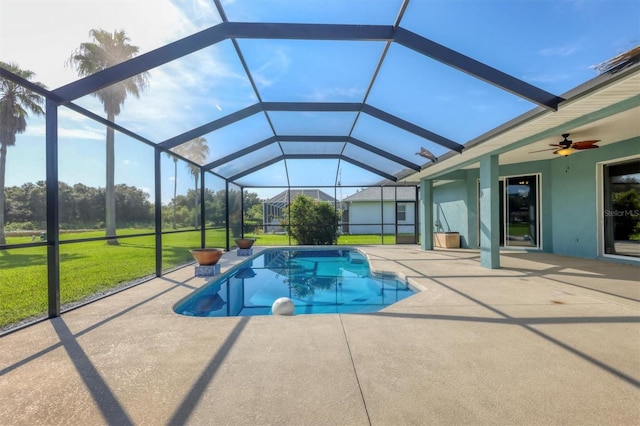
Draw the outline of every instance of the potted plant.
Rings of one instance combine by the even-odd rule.
[[[217,263],[224,252],[223,250],[215,248],[202,248],[198,249],[191,249],[190,252],[195,260],[200,265],[214,265]]]
[[[239,250],[240,249],[250,249],[256,240],[253,238],[239,238],[234,240]]]

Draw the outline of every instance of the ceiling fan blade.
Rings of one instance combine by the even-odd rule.
[[[557,148],[548,148],[550,149],[536,150],[538,151],[529,152],[529,154],[534,153],[546,151],[553,151],[559,149]]]
[[[574,142],[568,139],[569,134],[562,134],[564,140],[558,143],[548,145],[554,148],[540,150],[529,152],[529,154],[546,151],[553,151],[553,154],[557,154],[561,151],[566,150],[570,150],[567,153],[563,152],[564,155],[569,155],[570,151],[574,149],[579,150],[592,149],[599,148],[599,146],[594,144],[601,141],[599,140],[586,140]]]
[[[591,146],[594,146],[595,143],[600,142],[600,140],[584,140],[586,141],[582,141],[574,142],[572,145],[573,148],[578,149],[590,149],[587,147]]]

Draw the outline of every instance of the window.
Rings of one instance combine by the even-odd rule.
[[[397,222],[402,222],[406,221],[406,204],[402,204],[398,203],[397,205],[397,209],[396,216]]]

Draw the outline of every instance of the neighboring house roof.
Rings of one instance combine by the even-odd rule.
[[[271,198],[266,200],[265,203],[283,203],[287,204],[298,196],[303,195],[314,199],[320,201],[325,201],[334,202],[335,199],[324,192],[318,189],[293,189],[289,190],[286,190]]]
[[[416,187],[412,186],[404,187],[406,186],[401,186],[397,187],[371,187],[360,191],[344,199],[343,202],[350,202],[381,201],[381,195],[380,191],[382,190],[383,194],[383,201],[415,201],[417,193]],[[394,188],[396,189],[397,195],[394,194]]]

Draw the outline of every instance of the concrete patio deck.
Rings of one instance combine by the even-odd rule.
[[[481,269],[478,251],[462,250],[421,251],[417,246],[363,246],[375,269],[401,272],[425,290],[376,314],[201,318],[178,316],[171,311],[172,304],[206,282],[188,267],[6,336],[0,339],[0,425],[104,424],[285,425],[464,425],[640,425],[640,267],[544,254],[502,252],[500,270]],[[232,251],[222,256],[223,271],[240,259]]]

